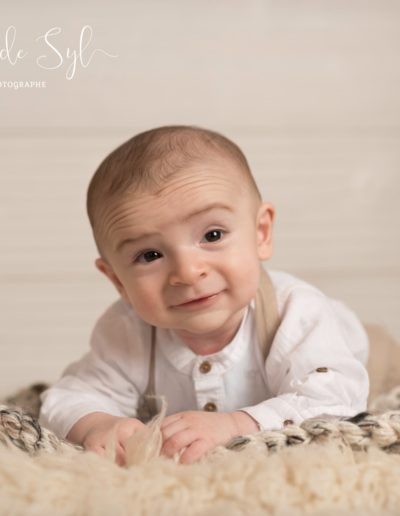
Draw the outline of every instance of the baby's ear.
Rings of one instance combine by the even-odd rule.
[[[273,223],[275,215],[275,209],[271,204],[263,202],[259,208],[257,214],[256,224],[257,238],[257,244],[258,258],[261,260],[266,260],[270,258],[272,254],[272,235]]]
[[[97,269],[105,275],[113,284],[123,299],[128,303],[130,302],[128,298],[124,287],[112,268],[104,259],[98,258],[95,262]]]

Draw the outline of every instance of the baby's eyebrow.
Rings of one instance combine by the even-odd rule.
[[[115,249],[117,253],[121,252],[122,250],[126,245],[133,244],[143,239],[149,237],[154,236],[157,234],[155,233],[142,233],[141,235],[133,237],[127,238],[118,243]]]
[[[226,204],[220,203],[212,203],[181,217],[178,221],[184,221],[186,222],[191,219],[209,211],[217,209],[233,212],[233,207]],[[154,236],[159,233],[153,233],[147,232],[141,234],[137,236],[124,239],[117,244],[116,248],[116,252],[121,252],[122,248],[126,245],[135,243],[138,241],[148,237]]]
[[[219,209],[226,210],[232,212],[234,211],[232,207],[228,205],[221,203],[212,203],[214,204],[207,205],[204,207],[194,211],[187,215],[183,216],[180,220],[181,221],[187,221],[195,217],[212,210]]]

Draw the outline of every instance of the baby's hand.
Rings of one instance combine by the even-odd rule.
[[[247,414],[241,411],[230,413],[214,413],[199,411],[188,411],[179,413],[166,417],[161,425],[161,429],[163,437],[163,443],[161,454],[171,457],[184,448],[186,448],[180,458],[180,462],[188,464],[196,461],[208,451],[220,444],[224,444],[235,436],[259,431],[258,424]]]
[[[67,438],[72,441],[83,445],[86,450],[93,451],[100,455],[104,456],[106,447],[114,435],[116,442],[116,462],[121,466],[125,464],[125,450],[126,442],[133,433],[145,425],[137,419],[113,416],[108,414],[98,412],[86,415],[76,423],[68,434]]]

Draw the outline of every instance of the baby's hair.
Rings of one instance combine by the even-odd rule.
[[[97,244],[99,248],[97,231],[98,215],[104,207],[109,205],[112,200],[121,199],[127,195],[137,191],[157,192],[164,186],[167,178],[194,163],[201,162],[206,158],[211,160],[224,157],[236,164],[244,176],[251,191],[261,201],[260,194],[245,156],[238,146],[227,138],[216,132],[194,126],[177,126],[165,126],[139,133],[118,147],[105,158],[96,171],[89,185],[87,195],[87,211]]]

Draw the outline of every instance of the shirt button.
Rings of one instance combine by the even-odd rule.
[[[294,424],[294,421],[290,419],[286,419],[285,421],[284,419],[283,425],[286,426]]]
[[[204,374],[206,374],[211,371],[212,366],[209,361],[204,361],[200,364],[199,368],[200,372]]]
[[[217,407],[214,402],[209,402],[205,404],[203,408],[204,411],[213,412],[217,411]]]
[[[328,368],[326,367],[318,367],[316,370],[316,372],[320,373],[324,373],[328,372]]]

